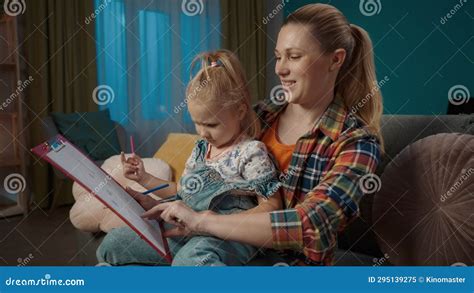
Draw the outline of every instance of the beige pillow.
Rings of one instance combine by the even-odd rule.
[[[70,219],[73,225],[78,229],[83,231],[92,232],[102,231],[107,232],[114,228],[127,225],[123,221],[91,194],[75,182],[73,185],[73,195],[76,201],[70,211]],[[134,181],[128,179],[123,176],[122,167],[120,160],[120,156],[116,155],[109,158],[103,163],[102,168],[116,180],[122,186],[129,186],[134,189],[140,191],[146,191],[143,187]],[[143,158],[145,169],[154,176],[170,182],[172,177],[172,173],[169,165],[160,159],[154,158]]]

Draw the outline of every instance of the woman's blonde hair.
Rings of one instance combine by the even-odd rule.
[[[378,86],[376,78],[372,43],[368,34],[363,28],[349,23],[344,15],[336,8],[330,5],[317,3],[306,5],[300,8],[288,16],[284,24],[299,24],[307,26],[312,34],[319,43],[324,53],[328,53],[333,52],[337,49],[342,48],[346,50],[346,59],[337,76],[335,86],[335,95],[340,95],[348,109],[366,125],[373,134],[377,136],[383,149],[383,141],[381,133],[381,118],[383,110],[382,97]]]
[[[188,101],[203,103],[207,103],[225,108],[230,107],[235,107],[243,104],[247,108],[246,113],[241,126],[243,131],[249,136],[253,138],[259,137],[260,133],[260,124],[255,112],[251,106],[251,95],[247,85],[248,85],[246,77],[240,62],[232,52],[225,50],[218,50],[214,52],[204,52],[195,57],[191,64],[191,74],[196,66],[200,64],[200,69],[191,79],[186,90],[186,96]]]

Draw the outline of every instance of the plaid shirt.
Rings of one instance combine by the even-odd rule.
[[[359,215],[358,203],[363,194],[359,186],[359,179],[366,174],[374,172],[380,160],[381,153],[378,141],[346,108],[340,99],[336,98],[315,125],[311,131],[300,137],[296,144],[287,172],[282,178],[285,210],[271,212],[271,220],[273,239],[273,248],[278,249],[288,249],[303,257],[306,264],[329,265],[333,264],[334,251],[337,246],[337,232],[343,230],[347,223]],[[286,105],[275,105],[268,99],[258,104],[255,109],[262,123],[262,133],[268,130]]]

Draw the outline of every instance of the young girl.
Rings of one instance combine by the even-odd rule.
[[[196,211],[212,211],[220,214],[266,212],[281,209],[281,200],[278,190],[281,184],[277,179],[277,171],[268,155],[264,144],[254,139],[260,134],[259,122],[250,105],[250,93],[246,86],[247,82],[240,64],[236,57],[229,51],[220,50],[216,52],[200,54],[193,62],[191,69],[200,61],[201,68],[188,85],[186,94],[190,114],[200,137],[186,163],[185,169],[178,185],[155,178],[144,170],[143,163],[139,157],[133,154],[127,161],[122,153],[125,177],[137,181],[147,189],[168,182],[171,186],[154,194],[164,199],[177,193],[178,198]],[[249,245],[208,236],[193,236],[180,239],[169,239],[169,246],[174,258],[172,265],[243,265],[257,254],[257,248]],[[141,203],[147,210],[157,203],[150,199],[148,203]],[[173,224],[180,226],[179,222]]]

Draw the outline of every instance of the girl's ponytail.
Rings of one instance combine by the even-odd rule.
[[[231,52],[227,50],[219,50],[214,52],[206,52],[199,55],[195,58],[191,64],[191,73],[198,63],[200,63],[200,69],[188,84],[186,95],[188,100],[193,99],[203,103],[213,103],[221,107],[234,107],[238,105],[245,105],[247,111],[241,126],[243,131],[249,136],[253,138],[258,138],[260,134],[260,123],[251,105],[251,97],[244,71],[240,62],[236,56]]]

